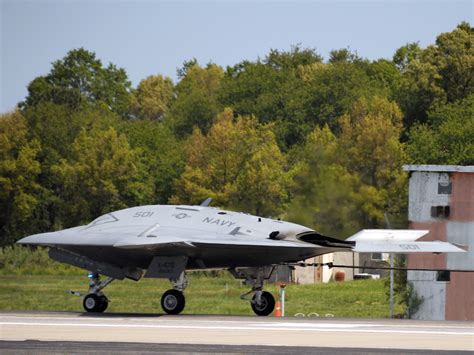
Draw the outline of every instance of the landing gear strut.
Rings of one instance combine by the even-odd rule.
[[[173,287],[174,288],[167,291],[162,295],[161,302],[162,309],[168,314],[178,314],[182,312],[185,306],[185,298],[183,292],[186,287],[188,283],[186,275],[184,270],[177,279],[169,279],[172,283]]]
[[[88,294],[84,297],[83,304],[84,309],[88,312],[94,312],[99,313],[103,312],[107,309],[109,300],[107,298],[102,292],[101,290],[111,283],[115,279],[111,277],[108,278],[104,281],[100,281],[100,275],[96,273],[89,273],[89,280],[90,278]]]
[[[242,295],[241,294],[241,299],[245,299],[250,294],[254,294],[250,302],[253,311],[260,316],[267,316],[273,312],[275,305],[275,300],[272,294],[266,291],[263,291],[263,286],[264,280],[268,280],[273,272],[274,267],[257,267],[259,268],[235,269],[228,269],[234,277],[238,279],[244,279],[246,285],[251,285],[252,289],[248,292]]]

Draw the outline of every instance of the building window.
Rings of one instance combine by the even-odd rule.
[[[438,180],[438,194],[441,195],[450,195],[452,192],[452,183],[449,175],[447,174],[440,174]]]
[[[381,262],[382,261],[388,261],[390,258],[390,254],[388,253],[371,253],[371,261]]]
[[[432,206],[431,209],[431,216],[435,218],[448,218],[450,214],[450,206]]]
[[[382,261],[384,260],[383,255],[382,253],[372,253],[371,256],[371,260],[374,261]]]
[[[436,281],[447,282],[451,281],[450,280],[450,271],[444,270],[439,270],[441,271],[437,271]]]

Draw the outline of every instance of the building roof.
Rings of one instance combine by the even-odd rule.
[[[455,172],[474,173],[474,165],[467,166],[451,165],[403,165],[403,169],[406,171],[410,171],[435,172]]]

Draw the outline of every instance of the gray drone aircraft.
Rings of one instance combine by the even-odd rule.
[[[54,260],[88,270],[90,281],[89,290],[83,301],[84,309],[89,312],[104,312],[108,305],[108,300],[102,291],[112,280],[128,278],[137,281],[142,277],[170,279],[173,287],[162,295],[161,306],[167,314],[178,314],[185,308],[185,301],[183,292],[187,285],[185,270],[228,269],[234,277],[244,280],[252,289],[241,297],[249,296],[252,309],[258,315],[269,315],[275,307],[274,297],[263,289],[264,280],[268,279],[275,265],[293,263],[323,254],[341,251],[398,253],[427,252],[433,253],[465,251],[452,244],[439,241],[429,242],[415,241],[429,231],[409,230],[364,230],[344,241],[324,236],[309,228],[297,224],[209,207],[210,198],[199,206],[169,205],[154,205],[129,208],[105,214],[86,225],[54,232],[32,235],[19,240],[19,244],[49,247],[49,256]],[[102,281],[99,276],[104,275],[109,277]]]

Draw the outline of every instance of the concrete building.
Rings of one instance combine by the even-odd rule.
[[[408,268],[454,269],[461,270],[474,270],[474,166],[405,165],[404,169],[410,173],[409,184],[409,221],[411,229],[427,229],[431,232],[419,240],[435,240],[446,241],[468,248],[468,252],[464,253],[419,255],[411,254],[408,258]],[[474,272],[408,271],[408,281],[412,283],[417,296],[422,301],[415,312],[411,314],[411,318],[426,320],[474,320]]]
[[[338,273],[338,277],[343,277],[344,281],[349,281],[354,279],[354,274],[359,273],[359,269],[349,268],[330,268],[327,266],[318,266],[296,267],[292,268],[287,266],[277,266],[268,282],[278,282],[302,284],[325,283],[336,280],[336,273]],[[318,264],[331,262],[334,264],[340,265],[359,266],[359,254],[351,252],[337,252],[323,255],[305,260],[305,262],[311,264],[316,263]]]
[[[336,279],[336,273],[343,273],[345,281],[354,280],[354,274],[357,274],[360,270],[352,268],[330,268],[327,266],[319,267],[308,266],[310,267],[296,267],[293,271],[291,277],[293,282],[299,284],[326,283]],[[337,265],[359,266],[359,254],[352,252],[339,252],[337,253],[332,253],[323,255],[306,260],[307,263],[318,263],[316,264],[332,262]]]

